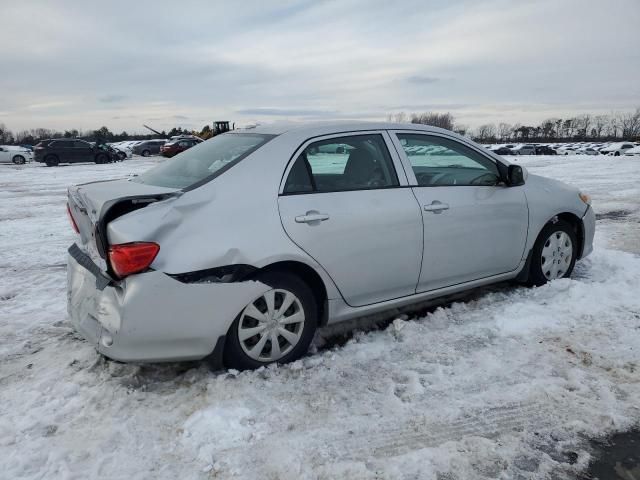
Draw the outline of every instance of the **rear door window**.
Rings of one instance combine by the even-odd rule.
[[[370,134],[334,138],[311,143],[297,158],[288,175],[283,193],[287,194],[377,189],[399,186],[398,178],[384,139],[381,134]]]

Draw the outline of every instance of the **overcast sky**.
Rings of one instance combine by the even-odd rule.
[[[215,120],[249,121],[353,119],[383,120],[390,111],[450,111],[459,123],[474,126],[489,122],[536,122],[551,116],[630,110],[640,105],[640,0],[442,0],[232,1],[173,2],[170,9],[158,1],[0,0],[0,122],[15,130],[39,127],[93,129],[106,124],[111,130],[143,132],[143,122],[161,130],[176,126],[199,128]]]

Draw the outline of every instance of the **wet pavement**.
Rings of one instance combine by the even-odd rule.
[[[605,439],[593,442],[594,452],[594,460],[590,465],[586,473],[581,478],[581,480],[640,480],[640,430],[636,429],[625,433],[619,433]]]

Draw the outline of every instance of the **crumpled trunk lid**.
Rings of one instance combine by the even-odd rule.
[[[68,187],[68,202],[70,211],[80,231],[80,239],[76,244],[105,272],[110,273],[106,259],[108,247],[106,232],[108,223],[113,220],[148,205],[181,194],[180,190],[137,183],[127,180],[114,180],[89,183]]]

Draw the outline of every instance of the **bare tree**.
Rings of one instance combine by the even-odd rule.
[[[596,138],[600,138],[605,128],[609,122],[609,117],[606,115],[596,115],[593,119],[593,125],[592,132]]]
[[[404,112],[399,112],[397,113],[392,113],[388,114],[387,119],[387,121],[397,123],[408,123],[408,115]]]
[[[640,108],[637,108],[635,112],[621,113],[617,115],[617,121],[622,132],[622,139],[632,139],[640,135]]]
[[[13,143],[14,139],[12,132],[6,127],[4,123],[0,123],[0,144]]]
[[[495,125],[491,124],[485,124],[478,127],[475,134],[474,138],[481,142],[485,141],[496,140],[496,129]]]
[[[512,128],[510,124],[504,122],[500,122],[498,126],[497,131],[498,138],[502,141],[507,141],[511,138],[511,134]]]
[[[450,113],[425,112],[420,114],[411,114],[411,123],[418,124],[428,125],[437,127],[453,131],[455,126],[454,121],[454,116]]]
[[[576,134],[584,139],[587,137],[592,120],[591,115],[587,114],[576,116],[573,121],[576,129]]]

